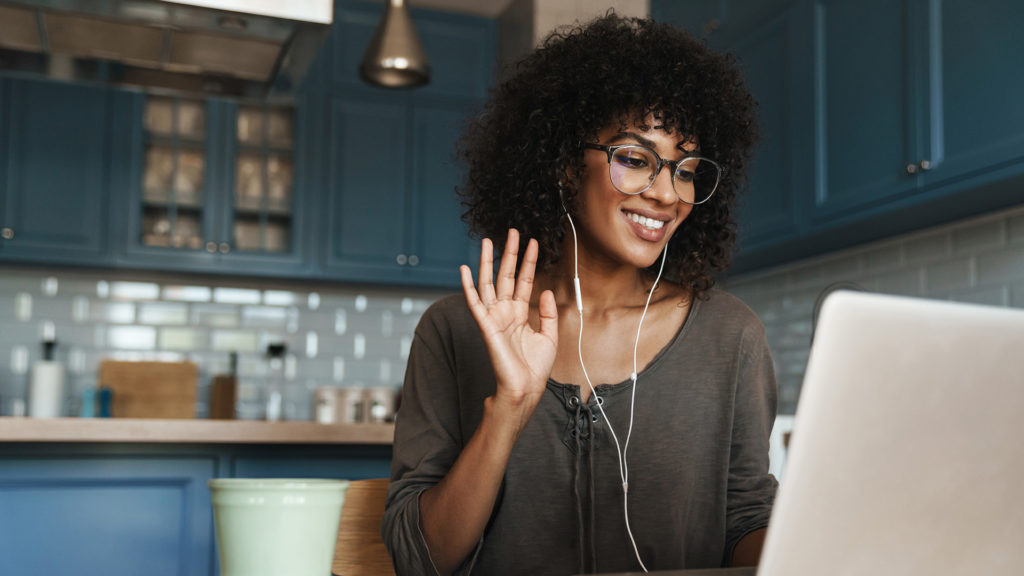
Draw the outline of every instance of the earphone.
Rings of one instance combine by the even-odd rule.
[[[559,194],[563,209],[572,231],[574,246],[574,286],[577,309],[580,317],[580,324],[578,340],[578,355],[581,368],[591,392],[598,400],[597,405],[606,422],[616,446],[616,451],[619,461],[620,475],[623,491],[623,505],[625,525],[637,559],[644,573],[649,572],[640,556],[636,542],[631,529],[628,511],[628,464],[627,453],[634,420],[635,397],[638,379],[637,366],[637,357],[639,337],[653,293],[661,277],[667,256],[667,242],[664,248],[657,276],[648,294],[638,326],[634,344],[633,359],[633,370],[630,376],[633,384],[631,395],[629,424],[625,441],[621,448],[611,423],[603,409],[603,403],[597,394],[587,372],[582,353],[583,323],[583,303],[579,275],[578,240],[574,223],[564,203],[564,192],[559,182]]]

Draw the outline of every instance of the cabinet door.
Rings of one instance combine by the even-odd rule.
[[[814,109],[816,124],[814,165],[815,179],[815,203],[811,219],[816,223],[830,223],[852,215],[861,218],[873,207],[915,191],[918,177],[907,174],[907,164],[921,157],[917,137],[922,131],[908,112],[918,104],[908,65],[912,60],[907,32],[912,24],[907,1],[867,0],[858,3],[835,0],[817,0],[812,4],[815,53]]]
[[[0,528],[0,571],[7,575],[68,574],[102,574],[108,576],[209,575],[214,573],[212,508],[206,482],[215,475],[216,461],[213,457],[171,457],[47,455],[33,454],[26,456],[4,456],[0,474],[0,510],[4,511]]]
[[[3,258],[22,261],[90,263],[106,260],[107,163],[108,95],[106,89],[46,81],[11,79],[8,83],[5,129],[6,153],[3,157],[4,202],[0,225],[5,229],[0,247]]]
[[[928,186],[952,179],[966,177],[1016,164],[1018,174],[1024,157],[1024,76],[1018,73],[1020,57],[1024,52],[1024,4],[1017,0],[987,0],[983,4],[948,0],[928,2],[927,35],[924,39],[929,50],[928,69],[933,80],[928,87],[935,103],[929,108],[931,129],[930,150],[921,158],[930,160],[933,169],[922,176]]]
[[[369,101],[362,99],[335,97],[332,102],[329,156],[326,160],[329,172],[327,207],[328,252],[325,264],[328,271],[350,280],[372,282],[401,280],[407,258],[409,216],[406,202],[409,174],[408,108],[402,99]]]
[[[478,265],[479,252],[473,250],[466,224],[460,219],[463,210],[455,188],[462,183],[462,173],[456,162],[456,143],[468,110],[474,109],[473,105],[460,106],[433,104],[418,104],[414,110],[414,164],[410,203],[412,218],[412,254],[416,257],[415,266],[410,266],[410,275],[419,283],[458,286],[460,281],[459,266],[463,264]]]
[[[305,151],[305,128],[313,120],[305,106],[306,100],[300,97],[296,101],[296,106],[270,106],[263,103],[223,103],[222,131],[224,143],[223,172],[217,187],[218,193],[219,266],[225,269],[256,273],[271,271],[276,275],[303,270],[305,250],[299,231],[305,219],[304,202],[306,182],[299,179]]]
[[[797,190],[807,190],[813,182],[806,175],[811,173],[811,164],[806,160],[809,155],[809,140],[806,136],[813,131],[813,116],[808,113],[810,97],[801,87],[809,81],[811,62],[808,35],[799,28],[803,21],[800,11],[789,9],[741,35],[741,39],[732,49],[739,62],[748,87],[758,104],[759,140],[754,150],[748,173],[748,189],[739,202],[739,256],[746,250],[794,237],[798,230],[798,216],[804,207]]]
[[[115,150],[126,157],[132,169],[123,212],[127,221],[123,262],[132,266],[194,270],[215,270],[220,235],[217,217],[217,192],[221,187],[219,165],[223,163],[223,153],[215,135],[221,114],[217,103],[190,98],[168,97],[145,94],[132,94],[132,121],[126,130],[131,147],[116,146]]]

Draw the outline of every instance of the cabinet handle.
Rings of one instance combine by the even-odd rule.
[[[410,255],[408,259],[408,262],[410,266],[417,266],[419,263],[419,259],[417,255]]]
[[[206,245],[206,251],[210,253],[215,253],[217,250],[217,244],[214,242],[207,242]]]
[[[14,238],[14,231],[12,228],[4,227],[0,233],[5,240],[10,240]]]
[[[403,266],[407,264],[409,260],[408,256],[404,254],[400,254],[396,256],[396,261],[398,265]]]
[[[925,159],[926,160],[921,160],[918,165],[921,171],[927,171],[931,169],[931,165],[930,161]]]
[[[231,248],[229,244],[225,242],[221,242],[219,246],[219,251],[223,254],[227,254],[230,252]]]
[[[906,172],[908,175],[912,175],[917,173],[918,171],[918,166],[915,164],[907,164],[906,167]]]

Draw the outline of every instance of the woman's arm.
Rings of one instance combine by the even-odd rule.
[[[468,267],[461,267],[462,281],[468,305],[480,329],[489,354],[497,382],[496,394],[486,399],[483,418],[478,428],[442,481],[420,496],[420,527],[434,565],[441,574],[449,574],[461,564],[477,544],[491,515],[512,449],[543,394],[557,348],[557,317],[553,294],[547,290],[541,295],[539,332],[527,324],[538,249],[536,241],[529,242],[518,277],[515,272],[519,244],[518,233],[511,229],[499,267],[496,285],[491,283],[492,247],[490,239],[484,239],[481,254],[479,285],[475,288]]]
[[[731,565],[736,567],[745,566],[757,566],[762,551],[767,528],[762,528],[753,531],[744,536],[735,546]]]

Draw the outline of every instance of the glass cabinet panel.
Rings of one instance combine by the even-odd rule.
[[[240,106],[237,119],[237,150],[235,172],[233,241],[236,250],[244,251],[280,253],[291,251],[294,170],[292,154],[294,111],[290,108],[258,106]]]
[[[142,187],[141,241],[142,245],[185,249],[199,249],[203,247],[203,217],[205,165],[205,113],[203,102],[167,97],[151,96],[147,98],[145,113],[145,142],[146,148]]]

